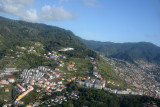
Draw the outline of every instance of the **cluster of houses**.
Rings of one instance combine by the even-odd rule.
[[[23,81],[21,84],[17,84],[16,87],[19,93],[19,95],[15,101],[16,105],[17,104],[22,102],[20,100],[23,98],[35,88],[34,86],[36,86],[36,92],[41,94],[44,93],[44,94],[49,96],[53,94],[55,92],[61,91],[66,88],[64,84],[65,83],[64,80],[65,80],[62,75],[61,74],[60,70],[57,68],[56,68],[53,70],[49,68],[43,66],[39,66],[39,67],[34,69],[24,70],[23,71],[20,76]],[[92,77],[94,78],[86,77],[88,78],[78,77],[73,77],[66,79],[67,82],[75,81],[79,84],[85,87],[93,88],[98,89],[103,89],[108,91],[112,93],[119,94],[126,94],[139,95],[143,95],[143,93],[139,92],[135,92],[130,89],[122,90],[114,90],[110,88],[106,88],[106,83],[119,86],[120,85],[110,81],[108,81],[107,82],[101,77],[99,69],[95,58],[90,57],[89,59],[93,66],[93,73]],[[66,99],[66,96],[56,96],[56,98],[54,99],[50,99],[52,103],[56,104],[60,104],[67,100],[67,98],[71,98],[71,99],[78,100],[79,98],[78,92],[72,92]],[[59,60],[59,58],[66,58],[66,57],[61,55],[54,51],[50,52],[46,55],[45,53],[45,58],[48,58],[53,59],[57,61],[60,67],[64,67],[64,62]],[[1,80],[0,83],[0,87],[4,87],[4,85],[8,85],[10,83],[14,83],[16,79],[12,78],[8,78],[7,80]],[[6,68],[4,71],[4,73],[13,73],[19,71],[15,68]],[[71,64],[67,66],[68,71],[76,71],[75,64],[73,61]],[[61,50],[58,51],[67,51],[74,50],[74,48],[65,48]],[[43,103],[35,102],[34,105],[36,106],[38,106]],[[40,96],[39,99],[41,99],[44,97]],[[8,92],[7,90],[6,88],[6,92]]]
[[[130,89],[122,90],[113,89],[109,88],[103,88],[106,90],[110,92],[110,93],[119,94],[125,94],[138,95],[143,95],[143,93],[141,92],[135,92]]]
[[[110,93],[119,94],[124,94],[139,95],[143,95],[143,92],[137,92],[130,90],[132,89],[120,90],[108,88],[106,88],[106,81],[102,79],[98,78],[94,79],[92,79],[89,77],[86,78],[78,77],[76,80],[78,84],[83,85],[81,86],[87,87],[99,89],[103,89],[109,91]],[[111,81],[107,81],[107,83],[113,83]]]
[[[42,105],[46,105],[47,107],[54,106],[57,104],[62,104],[63,102],[67,102],[68,101],[66,97],[64,96],[56,96],[56,98],[52,98],[42,102],[36,102],[33,104],[28,105],[25,107],[37,107]],[[40,99],[41,99],[41,98],[40,97]]]
[[[35,85],[42,88],[45,88],[46,90],[50,89],[54,89],[56,91],[61,91],[66,87],[63,84],[62,80],[57,78],[61,77],[60,76],[60,74],[59,74],[55,71],[59,71],[59,69],[57,68],[54,70],[52,70],[48,68],[41,66],[40,66],[36,69],[24,70],[21,75],[21,78],[23,78],[23,84],[26,85],[26,84]],[[54,78],[54,82],[53,80]]]
[[[44,54],[44,57],[47,59],[51,59],[57,61],[57,63],[59,66],[60,67],[64,67],[65,65],[63,61],[61,60],[57,60],[60,59],[66,59],[66,56],[64,56],[60,54],[59,54],[55,51],[53,50],[52,52],[48,52],[48,54]]]
[[[48,59],[51,59],[56,60],[60,58],[66,59],[65,58],[67,57],[65,56],[64,56],[60,54],[59,54],[55,51],[51,51],[53,52],[48,52],[48,54],[44,54],[44,57]]]
[[[59,68],[60,67],[64,67],[65,65],[63,61],[58,61]]]
[[[153,74],[148,72],[148,73],[145,72],[147,69],[151,67],[152,69],[152,70],[156,68],[157,67],[153,65],[145,62],[141,62],[143,63],[142,65],[138,67],[134,65],[124,61],[116,59],[111,59],[107,58],[106,60],[110,63],[115,71],[115,73],[116,73],[127,83],[134,87],[137,92],[143,92],[144,95],[156,98],[160,98],[160,92],[159,94],[157,90],[159,90],[160,83],[159,83],[155,80],[155,76]],[[138,61],[137,63],[139,63]],[[118,64],[118,68],[117,66]]]
[[[69,97],[70,98],[76,100],[80,99],[79,98],[79,94],[78,96],[79,92],[77,91],[73,91]]]
[[[50,82],[46,80],[46,82],[44,79],[40,80],[34,84],[37,86],[43,88],[47,90],[52,89],[50,90],[54,90],[54,92],[61,91],[65,88],[66,88],[63,84],[63,82],[62,81],[54,82]],[[40,91],[41,91],[41,90],[40,89]],[[38,91],[37,90],[37,92],[38,92]],[[49,95],[49,94],[48,93],[48,95]]]
[[[112,81],[107,81],[107,84],[111,84],[115,86],[118,86],[119,88],[120,85]]]
[[[41,79],[44,75],[44,73],[39,71],[38,69],[30,69],[28,70],[23,70],[22,74],[19,76],[23,79],[31,79],[36,80],[36,81]]]
[[[76,82],[79,82],[77,83],[86,87],[94,88],[99,89],[105,88],[105,84],[106,86],[105,82],[106,84],[105,80],[96,79],[92,79],[89,77],[85,79],[82,79],[78,78],[80,79]]]
[[[24,97],[30,92],[35,89],[33,87],[33,86],[37,86],[36,92],[40,93],[40,92],[50,96],[51,94],[52,96],[53,92],[61,91],[65,88],[66,88],[63,83],[62,79],[59,79],[60,76],[61,75],[56,72],[60,70],[57,68],[54,70],[52,70],[43,66],[39,66],[38,68],[34,69],[24,70],[20,76],[23,80],[22,84],[17,84],[17,85],[16,89],[18,90],[20,94],[15,101],[15,104],[19,104],[20,100]],[[13,81],[11,80],[10,80],[11,82]],[[39,90],[38,88],[39,86]]]
[[[70,71],[76,71],[77,69],[75,67],[75,62],[72,62],[69,66],[68,64],[67,70]]]
[[[6,80],[1,80],[0,83],[0,88],[4,88],[5,93],[6,92],[9,92],[9,88],[7,88],[7,85],[11,84],[9,83],[14,83],[16,80],[13,78],[9,78]]]
[[[91,59],[89,59],[93,66],[93,77],[94,75],[97,79],[98,78],[102,79],[99,68],[98,68],[96,59],[92,57],[89,58]]]
[[[78,96],[79,92],[77,91],[72,91],[70,94],[69,92],[63,93],[65,95],[57,96],[54,98],[49,99],[44,101],[40,103],[40,105],[44,105],[45,104],[47,106],[55,106],[57,104],[62,104],[63,102],[67,102],[69,98],[70,99],[77,100],[79,99],[79,94]],[[40,99],[44,98],[42,96],[41,95]],[[34,105],[33,104],[33,106],[34,106]]]
[[[31,52],[36,52],[36,50],[34,46],[31,46],[28,51],[28,53]]]
[[[95,71],[93,71],[93,76],[95,76],[97,78],[101,78],[101,74],[99,72]]]
[[[126,94],[139,95],[143,95],[143,93],[141,92],[135,92],[130,89],[124,90],[113,90],[110,88],[103,87],[104,89],[112,93],[119,94]],[[94,76],[99,79],[102,80],[103,80],[103,79],[100,74],[100,71],[97,65],[96,59],[92,57],[90,57],[90,61],[94,67],[93,68],[93,76]],[[121,86],[119,84],[109,81],[107,81],[107,84],[111,84],[115,86]],[[88,83],[87,85],[83,82],[81,83],[80,81],[80,85],[81,84],[88,87]],[[92,87],[94,86],[90,84],[90,81],[89,83],[89,87],[93,86]],[[99,88],[97,89],[101,89],[103,88]]]
[[[6,80],[2,80],[1,79],[0,84],[4,85],[8,85],[10,83]],[[2,87],[2,86],[1,85],[1,87]]]
[[[51,99],[51,101],[55,103],[62,104],[62,102],[67,101],[67,98],[63,96],[56,96],[56,98],[55,99]]]
[[[89,60],[93,63],[91,64],[96,64],[96,59],[92,57],[89,58]]]
[[[21,57],[21,55],[25,54],[23,53],[25,52],[16,52],[17,57]]]
[[[9,90],[8,86],[10,83],[14,83],[15,81],[15,79],[13,78],[9,78],[6,80],[1,80],[0,83],[0,88],[3,88],[5,92],[9,92]]]

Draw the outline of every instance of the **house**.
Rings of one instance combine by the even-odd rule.
[[[36,92],[40,92],[40,90],[38,89],[36,89]]]
[[[20,85],[21,84],[17,84],[17,87],[21,89],[23,91],[27,90]]]
[[[69,79],[66,79],[67,82],[71,82],[72,80],[68,78]]]
[[[128,94],[131,93],[125,90],[123,90],[121,91],[117,91],[117,94]]]
[[[58,81],[57,84],[62,84],[62,81]]]
[[[34,79],[31,79],[30,82],[31,85],[34,85],[35,81]]]
[[[95,83],[94,88],[100,89],[104,88],[102,86],[102,84],[100,80],[96,80]]]
[[[40,104],[40,102],[35,102],[34,106],[39,106]]]
[[[60,92],[64,89],[57,88],[56,91],[60,91]]]
[[[9,92],[9,89],[7,88],[5,88],[5,92]]]
[[[40,95],[39,99],[43,99],[42,95],[41,97]]]
[[[55,68],[55,71],[59,71],[60,69],[59,68]]]
[[[8,78],[8,82],[13,83],[15,82],[15,79],[13,78]]]
[[[89,77],[86,79],[82,80],[78,79],[77,82],[81,85],[88,87],[99,89],[105,88],[105,80],[94,79],[90,79],[90,77]]]
[[[53,95],[51,93],[47,92],[46,95],[50,95],[48,96]]]
[[[9,83],[9,82],[5,80],[1,80],[0,83],[3,84],[8,85]]]
[[[93,74],[93,75],[97,76],[95,75],[98,75],[98,72],[94,71]]]
[[[0,85],[0,88],[3,88],[4,86],[5,85]]]

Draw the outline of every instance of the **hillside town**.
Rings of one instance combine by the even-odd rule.
[[[152,74],[146,72],[149,72],[145,69],[149,69],[148,70],[152,68],[153,67],[143,68],[145,66],[143,63],[143,67],[137,67],[137,66],[126,61],[121,60],[113,58],[107,58],[102,56],[112,67],[112,68],[115,72],[115,73],[121,77],[121,79],[122,79],[132,86],[136,88],[135,89],[136,91],[144,94],[145,95],[153,97],[160,98],[160,83],[157,81],[156,80]],[[154,65],[153,68],[155,67]],[[147,63],[146,65],[148,65]]]
[[[100,73],[100,71],[97,65],[96,59],[90,57],[89,60],[92,64],[94,67],[92,75],[91,73],[91,78],[90,76],[84,77],[76,77],[64,78],[66,74],[58,68],[51,69],[51,68],[43,66],[38,66],[37,68],[31,69],[25,69],[23,70],[18,78],[9,78],[5,80],[1,80],[0,83],[0,88],[4,89],[5,93],[9,93],[11,90],[7,87],[11,84],[16,84],[16,86],[14,87],[18,94],[12,102],[4,105],[4,107],[9,107],[5,105],[15,105],[19,106],[24,104],[23,99],[27,97],[29,94],[33,92],[33,91],[37,93],[38,96],[36,97],[39,99],[43,99],[44,96],[50,96],[57,92],[61,92],[66,88],[66,84],[70,83],[71,82],[75,82],[79,85],[85,87],[99,89],[103,89],[115,94],[126,94],[139,95],[143,95],[143,93],[135,92],[130,89],[122,90],[116,90],[109,88],[107,88],[107,84],[111,84],[115,85],[114,82],[104,80],[101,76]],[[73,100],[78,100],[79,96],[78,97],[78,92],[73,92],[69,94],[65,94],[69,96],[67,98],[64,96],[56,96],[55,99],[49,99],[45,101],[41,101],[39,102],[35,101],[31,106],[37,106],[45,104],[50,105],[50,104],[54,105],[56,104],[60,104],[63,102],[67,101],[68,98],[75,99]],[[2,74],[7,73],[6,75],[9,73],[17,72],[19,71],[15,68],[6,68]],[[55,51],[51,51],[54,52],[50,54],[50,53],[47,55],[52,55],[56,56],[54,60],[58,62],[59,64],[60,57],[58,56],[62,56],[61,58],[63,58],[63,56],[61,55],[57,55]],[[68,68],[68,71],[73,72],[72,69],[75,70],[74,68],[75,64],[73,61],[67,68]],[[65,66],[61,66],[62,68]]]
[[[128,72],[131,68],[134,69],[137,67],[132,68],[134,66],[129,64],[128,62],[126,66],[123,66],[123,61],[118,61],[116,60],[117,63],[114,62],[114,60],[108,59],[107,60],[113,67],[114,71],[122,78],[125,78],[125,81],[135,87],[133,90],[128,88],[123,90],[109,88],[108,85],[112,85],[115,86],[120,87],[120,85],[112,81],[108,81],[103,78],[101,74],[102,71],[100,70],[96,59],[92,57],[89,57],[85,59],[90,62],[93,67],[93,70],[89,72],[90,71],[82,71],[87,74],[85,75],[87,76],[70,76],[71,73],[75,73],[79,70],[77,66],[79,66],[74,61],[70,61],[72,62],[66,64],[65,62],[66,56],[58,53],[58,52],[54,51],[50,52],[49,52],[43,56],[46,59],[50,61],[55,61],[58,66],[54,68],[52,67],[53,68],[46,66],[39,66],[36,68],[27,69],[19,70],[16,68],[6,68],[0,73],[0,77],[5,77],[5,79],[1,79],[0,82],[0,90],[2,90],[5,94],[13,92],[13,88],[17,93],[13,100],[9,102],[7,101],[9,100],[5,99],[3,100],[7,103],[2,107],[19,106],[21,106],[25,104],[24,99],[25,99],[29,96],[36,94],[36,97],[34,101],[30,104],[25,107],[34,107],[43,105],[52,106],[66,102],[70,99],[77,100],[79,99],[79,93],[78,91],[66,92],[62,92],[67,88],[67,84],[72,82],[77,84],[78,86],[87,88],[91,88],[101,90],[105,90],[109,92],[114,94],[125,95],[146,95],[154,97],[160,98],[160,93],[157,87],[158,82],[154,82],[152,78],[148,83],[147,85],[145,78],[142,77],[146,76],[146,74],[137,70],[137,71],[136,75],[133,71],[132,72]],[[64,48],[58,51],[60,51],[66,52],[75,50],[73,49],[75,48]],[[15,73],[20,73],[17,78],[15,77],[7,78],[7,76],[11,76]],[[57,93],[62,93],[61,95],[57,95],[53,98],[49,97],[52,96],[56,94]],[[29,52],[32,52],[35,48],[31,48]],[[156,86],[151,86],[150,82]],[[148,90],[148,89],[152,90],[149,93]],[[44,99],[47,97],[49,99]],[[121,66],[117,66],[117,64],[119,65]],[[66,71],[62,70],[67,70],[67,73]],[[126,73],[124,76],[124,72]],[[141,89],[145,89],[145,91],[143,90]],[[126,76],[131,76],[129,77]]]

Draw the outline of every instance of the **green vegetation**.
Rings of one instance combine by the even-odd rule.
[[[12,101],[17,94],[17,93],[14,89],[14,85],[12,84],[8,85],[6,85],[4,89],[3,87],[2,89],[1,87],[0,89],[0,100],[4,100],[4,99],[8,101],[8,102]],[[8,88],[9,90],[9,92],[5,92],[5,89],[6,88]]]
[[[0,106],[3,106],[5,104],[4,100],[0,99]]]
[[[75,63],[75,67],[76,67],[78,71],[89,71],[93,70],[93,67],[91,63],[88,59],[89,58],[70,58],[69,61],[66,62],[67,65],[70,65],[73,61]]]
[[[32,91],[27,95],[23,98],[22,97],[22,101],[26,104],[30,104],[29,103],[37,101],[38,99],[39,94],[35,91],[37,90],[34,90]]]
[[[144,42],[134,43],[116,43],[106,42],[90,41],[85,40],[81,39],[80,40],[90,48],[102,54],[107,57],[115,58],[124,60],[134,63],[135,60],[142,60],[151,62],[155,62],[159,63],[160,61],[160,56],[159,58],[160,52],[160,47],[157,46],[151,43]]]
[[[102,77],[106,80],[109,81],[111,81],[115,83],[120,85],[120,87],[115,87],[112,85],[107,86],[110,87],[114,89],[116,88],[117,89],[124,89],[129,87],[116,73],[112,70],[110,65],[106,64],[108,63],[102,59],[98,62],[98,66],[101,72]]]
[[[93,56],[97,55],[92,51],[87,48],[86,47],[83,43],[81,43],[79,39],[70,31],[59,28],[58,27],[50,26],[42,24],[37,24],[29,23],[21,21],[15,21],[7,19],[0,17],[1,26],[0,29],[0,36],[1,42],[4,44],[1,44],[0,55],[2,57],[4,56],[7,50],[8,49],[13,48],[18,45],[19,46],[24,46],[29,44],[31,44],[27,42],[30,41],[39,42],[43,44],[45,50],[48,51],[57,50],[64,47],[70,47],[75,48],[75,51],[71,52],[66,52],[69,56],[82,57],[84,57],[88,55]]]
[[[52,26],[50,26],[42,24],[35,24],[21,21],[17,21],[11,20],[1,17],[0,16],[0,21],[1,25],[0,30],[0,69],[2,69],[5,67],[17,67],[22,69],[27,68],[34,67],[40,65],[42,65],[42,62],[44,62],[43,57],[42,59],[44,53],[50,52],[53,50],[57,51],[62,48],[69,47],[71,47],[75,49],[74,51],[62,52],[61,53],[66,55],[67,57],[84,58],[87,56],[97,57],[98,58],[97,54],[86,47],[72,32],[64,29]],[[25,53],[19,56],[23,56],[22,58],[18,58],[16,59],[17,56],[16,52],[23,52]],[[32,47],[34,51],[28,52]],[[15,64],[11,61],[15,60]],[[48,64],[46,61],[45,62]]]
[[[21,21],[15,21],[7,19],[0,17],[0,24],[1,22],[0,31],[0,71],[7,67],[16,67],[21,71],[14,73],[10,76],[6,76],[2,79],[6,79],[10,77],[14,78],[18,78],[20,74],[23,69],[36,68],[39,66],[47,66],[51,68],[58,67],[58,63],[52,59],[48,59],[44,58],[44,55],[53,50],[67,57],[67,58],[61,60],[65,63],[65,67],[60,67],[60,70],[66,73],[66,78],[77,76],[84,76],[82,77],[92,76],[93,66],[89,60],[89,57],[93,57],[96,59],[97,65],[103,78],[108,81],[111,81],[121,86],[117,87],[112,85],[108,85],[108,87],[119,89],[129,88],[128,87],[125,82],[120,79],[112,70],[110,66],[93,51],[89,49],[70,31],[62,29],[57,27],[41,24],[37,24],[29,23]],[[88,107],[96,106],[96,107],[100,106],[105,107],[110,106],[114,107],[119,106],[134,106],[135,103],[138,106],[142,106],[142,104],[149,101],[153,101],[157,102],[157,100],[148,97],[134,96],[123,96],[119,95],[111,94],[106,91],[87,88],[79,87],[73,83],[67,85],[67,89],[63,90],[68,92],[75,91],[80,91],[80,100],[73,100],[69,99],[69,101],[57,106],[71,106],[72,103],[75,107],[84,106],[90,106]],[[0,92],[0,107],[4,103],[1,98],[6,99],[9,101],[13,100],[17,94],[14,88],[15,84],[22,81],[16,81],[17,83],[8,85],[9,92],[4,93],[4,88],[1,88]],[[34,90],[22,99],[26,104],[31,103],[29,102],[39,101],[37,98],[39,93]],[[112,53],[107,53],[106,56],[118,56],[117,54],[120,50],[113,47],[111,51],[107,49],[101,51],[97,50],[100,45],[98,44],[95,50],[101,52],[106,52],[110,51]],[[67,47],[71,47],[75,49],[72,51],[62,52],[58,52],[58,50]],[[75,65],[74,67],[78,70],[68,71],[67,69],[68,65],[72,64],[74,61]],[[49,97],[44,95],[45,99],[57,96],[63,94],[59,92]],[[129,55],[130,58],[136,58],[132,52]],[[127,55],[125,48],[124,48],[122,53],[126,53]],[[137,50],[136,45],[135,48],[132,50]],[[126,58],[120,56],[120,58]],[[146,50],[146,55],[148,55],[147,52]],[[128,58],[125,59],[128,60]],[[135,51],[138,52],[140,51]],[[153,59],[155,58],[150,58]]]
[[[57,27],[45,25],[43,24],[37,24],[29,23],[21,21],[15,21],[7,19],[0,17],[1,26],[0,29],[0,39],[3,43],[0,49],[0,60],[1,70],[5,67],[15,67],[21,70],[26,69],[32,68],[36,68],[38,66],[48,66],[52,68],[57,67],[58,67],[57,63],[55,61],[51,60],[45,59],[43,55],[46,53],[50,52],[53,50],[57,51],[60,49],[67,47],[71,47],[75,49],[76,50],[64,52],[58,52],[61,54],[66,56],[67,58],[68,59],[64,60],[66,67],[60,69],[68,74],[67,77],[76,76],[90,76],[84,71],[89,71],[91,74],[93,70],[93,66],[88,59],[88,57],[93,57],[97,59],[99,68],[100,68],[102,77],[106,79],[107,80],[111,80],[120,84],[124,87],[122,80],[113,72],[108,64],[100,59],[100,57],[93,51],[92,51],[85,46],[71,31],[65,30]],[[76,72],[67,70],[67,66],[73,62],[75,62],[75,67],[77,70]],[[21,52],[24,54],[17,54],[17,52]],[[19,55],[21,57],[16,57]],[[10,58],[13,57],[15,58]]]
[[[160,106],[160,101],[158,99],[150,98],[152,97],[142,96],[136,96],[124,95],[120,95],[112,94],[106,91],[102,90],[98,90],[91,88],[87,88],[79,87],[74,83],[70,83],[69,85],[68,83],[68,88],[65,90],[69,92],[76,91],[80,92],[79,93],[79,100],[74,100],[70,99],[66,102],[60,105],[57,105],[57,107],[72,107],[70,106],[79,107],[85,106],[92,107],[143,107],[144,105],[144,103],[151,102],[153,101],[154,102],[159,106]]]

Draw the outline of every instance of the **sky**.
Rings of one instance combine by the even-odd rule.
[[[110,41],[111,42],[121,43],[128,42],[139,42],[143,41],[146,42],[150,42],[160,46],[160,0],[0,0],[0,16],[1,16],[17,20],[22,20],[35,23],[44,23],[50,25],[57,26],[65,29],[70,30],[76,35],[84,39],[90,40],[94,40],[106,42]]]

